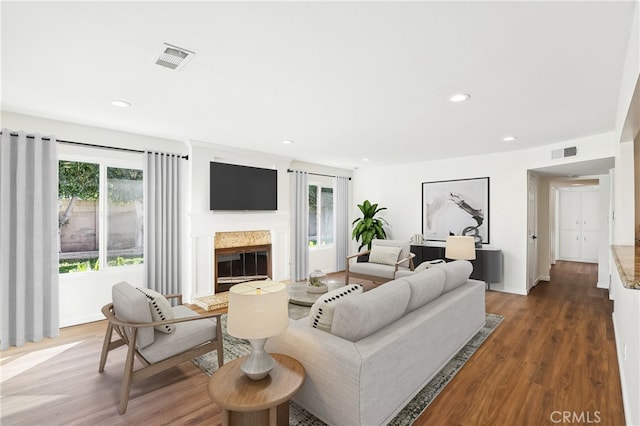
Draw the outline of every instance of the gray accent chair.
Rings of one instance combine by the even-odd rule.
[[[372,242],[372,250],[374,246],[400,247],[401,249],[398,260],[392,265],[367,262],[357,262],[357,258],[361,256],[370,254],[371,250],[366,250],[350,256],[346,257],[346,271],[345,284],[348,285],[351,277],[365,279],[373,282],[376,284],[381,284],[395,279],[398,272],[403,271],[414,271],[414,266],[413,259],[416,255],[410,251],[410,241],[398,240],[386,240],[374,239]]]
[[[103,373],[109,351],[122,346],[128,346],[124,370],[120,403],[118,410],[120,414],[125,414],[127,407],[132,383],[142,380],[162,371],[212,351],[217,351],[219,367],[223,365],[223,344],[220,313],[209,313],[200,315],[182,304],[182,294],[165,295],[166,299],[177,299],[178,306],[173,307],[174,319],[153,322],[148,300],[144,294],[128,283],[122,282],[113,286],[112,291],[113,302],[104,306],[102,312],[108,321],[98,372]],[[167,335],[155,329],[153,327],[174,324],[176,329]],[[134,370],[134,357],[140,361],[142,368]],[[120,338],[112,341],[113,330]]]

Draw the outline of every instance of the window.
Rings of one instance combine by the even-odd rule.
[[[90,271],[131,264],[143,263],[143,217],[142,202],[143,191],[142,170],[112,167],[100,163],[60,160],[59,165],[58,205],[59,241],[59,273]]]
[[[333,201],[333,188],[325,187],[315,185],[309,185],[309,247],[323,247],[333,245],[334,241],[334,224]]]

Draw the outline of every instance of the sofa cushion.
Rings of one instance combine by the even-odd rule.
[[[112,299],[116,318],[122,321],[134,323],[147,323],[152,322],[151,314],[147,298],[133,286],[126,282],[120,282],[112,287]],[[138,329],[136,341],[136,345],[139,350],[150,345],[154,342],[154,329],[150,327],[143,327]]]
[[[388,265],[393,266],[397,263],[401,249],[400,247],[374,245],[371,250],[369,258],[369,263],[374,263]]]
[[[446,276],[443,270],[434,268],[430,268],[402,278],[403,281],[407,282],[411,290],[411,296],[407,308],[408,313],[432,301],[442,294],[444,288]]]
[[[446,278],[443,292],[448,292],[464,284],[468,281],[470,275],[473,270],[473,266],[468,260],[458,260],[433,266],[431,269],[440,269],[445,272]]]
[[[328,292],[319,298],[312,306],[310,310],[309,317],[312,327],[320,329],[329,332],[331,331],[335,307],[349,297],[363,292],[363,287],[358,284],[352,284]]]
[[[174,319],[174,314],[170,302],[161,294],[156,291],[146,288],[137,288],[137,290],[144,294],[148,301],[151,314],[153,321],[164,321]],[[163,333],[172,333],[175,329],[175,324],[170,324],[168,325],[162,325],[154,327],[157,330]]]
[[[355,342],[381,329],[404,315],[412,292],[407,282],[403,280],[396,280],[387,283],[365,293],[346,299],[336,306],[331,333],[350,341]]]
[[[216,318],[206,318],[201,320],[189,321],[177,324],[175,332],[169,334],[157,333],[154,344],[140,350],[140,352],[145,359],[151,363],[155,363],[195,347],[216,338]],[[175,306],[173,310],[175,318],[183,318],[187,317],[198,316],[196,312],[184,306]]]

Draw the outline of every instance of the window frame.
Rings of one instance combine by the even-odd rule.
[[[138,270],[144,267],[144,241],[143,244],[143,263],[139,264],[113,266],[109,266],[107,259],[108,227],[107,223],[108,219],[107,215],[108,201],[108,189],[107,168],[139,169],[143,171],[143,186],[144,184],[144,164],[142,154],[120,153],[114,153],[118,155],[105,155],[105,150],[100,150],[90,149],[96,153],[84,153],[59,152],[57,161],[61,161],[80,162],[98,164],[99,168],[99,189],[98,212],[98,232],[100,236],[98,247],[98,261],[100,266],[98,270],[90,270],[86,271],[57,273],[62,277],[66,277],[71,275],[103,273],[113,271]],[[146,202],[143,198],[143,206]]]
[[[314,180],[308,182],[308,187],[314,186],[317,186],[317,202],[315,219],[316,217],[316,233],[317,239],[320,243],[322,239],[322,188],[332,189],[332,197],[333,203],[332,202],[333,243],[325,245],[318,244],[315,246],[309,246],[309,233],[307,229],[308,249],[313,251],[318,250],[335,248],[336,242],[336,235],[335,228],[336,230],[335,189],[332,182],[323,182],[319,180]],[[308,188],[306,192],[310,192]]]

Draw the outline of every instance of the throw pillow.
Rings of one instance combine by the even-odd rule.
[[[359,294],[363,292],[363,287],[358,284],[352,284],[328,292],[319,298],[312,306],[309,315],[311,326],[327,332],[331,331],[335,307],[349,296]]]
[[[430,268],[435,265],[445,263],[445,261],[440,259],[436,260],[430,261],[425,261],[423,262],[414,269],[414,272],[419,272],[424,270]]]
[[[377,245],[373,245],[370,254],[369,258],[369,262],[394,266],[398,260],[401,249],[401,247],[383,246]]]
[[[163,295],[153,290],[146,288],[136,288],[145,295],[148,301],[153,322],[154,321],[162,321],[174,319],[174,313],[170,303]],[[176,328],[174,324],[167,325],[164,325],[153,327],[157,330],[163,333],[172,333]]]

